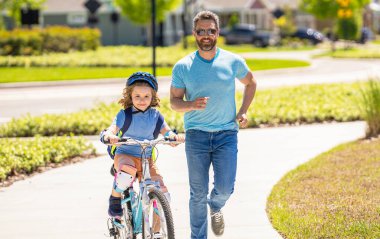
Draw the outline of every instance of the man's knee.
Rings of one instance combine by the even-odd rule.
[[[191,200],[195,203],[207,203],[207,201],[208,191],[206,190],[201,190],[197,189],[199,190],[191,190],[190,196]]]
[[[215,196],[219,197],[219,198],[227,200],[233,193],[234,191],[234,187],[215,187],[214,190]]]

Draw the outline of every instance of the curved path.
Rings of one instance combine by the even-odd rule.
[[[15,183],[10,187],[0,189],[0,238],[5,239],[15,238],[56,239],[96,238],[104,239],[107,232],[106,225],[108,197],[113,179],[109,174],[109,168],[111,161],[106,155],[92,160],[48,171],[42,174]],[[361,122],[313,125],[295,127],[242,130],[239,134],[239,153],[238,172],[235,192],[224,210],[226,224],[225,239],[272,239],[281,238],[271,225],[265,212],[266,198],[274,185],[285,173],[304,162],[342,142],[350,141],[363,136],[365,123]],[[188,185],[184,148],[182,144],[178,148],[160,147],[159,167],[172,194],[172,209],[174,216],[177,239],[189,238]],[[100,150],[104,152],[105,148],[93,140]],[[213,235],[209,229],[209,238],[216,239]]]

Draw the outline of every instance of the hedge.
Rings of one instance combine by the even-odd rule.
[[[82,155],[84,151],[88,151],[89,154],[95,154],[95,151],[92,145],[87,143],[87,142],[84,138],[72,137],[40,137],[38,136],[30,139],[20,138],[10,138],[0,139],[0,159],[0,182],[10,176],[20,174],[29,174],[35,171],[39,167],[44,166],[50,163],[59,163],[67,159]]]
[[[100,43],[100,31],[96,29],[84,28],[71,28],[63,26],[52,26],[41,29],[17,29],[10,31],[0,31],[0,55],[11,55],[15,56],[22,55],[40,55],[52,52],[68,52],[72,50],[82,51],[91,50],[96,50]]]
[[[360,84],[354,82],[354,84],[308,85],[293,87],[258,91],[253,104],[250,108],[248,113],[249,121],[249,127],[272,126],[287,124],[306,124],[320,122],[336,121],[341,122],[359,120],[363,119],[356,102],[358,101]],[[96,135],[103,129],[109,126],[117,112],[120,110],[120,106],[115,103],[109,105],[102,103],[93,108],[69,114],[57,115],[46,114],[41,116],[35,117],[28,115],[11,121],[0,126],[0,137],[28,137],[38,134],[47,136],[71,134],[80,135]],[[164,116],[166,121],[172,128],[176,128],[179,132],[183,132],[183,114],[171,110],[168,99],[163,99],[159,109]],[[237,93],[237,106],[241,105],[242,93]]]

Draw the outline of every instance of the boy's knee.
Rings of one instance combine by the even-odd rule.
[[[115,175],[114,185],[114,189],[115,191],[120,193],[124,191],[133,184],[134,181],[136,177],[137,169],[134,167],[126,165],[122,165],[119,169],[117,173]]]

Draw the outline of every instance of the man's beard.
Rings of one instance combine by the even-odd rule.
[[[217,42],[217,39],[213,40],[211,38],[207,38],[209,39],[209,42],[207,43],[205,43],[200,40],[196,40],[198,47],[203,51],[208,51],[212,50],[215,46]]]

